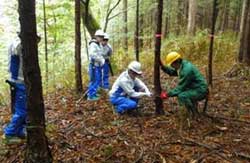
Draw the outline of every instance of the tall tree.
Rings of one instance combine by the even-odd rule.
[[[212,22],[210,38],[209,54],[208,65],[208,76],[209,74],[208,84],[212,86],[212,76],[213,76],[212,72],[212,68],[213,54],[213,46],[214,40],[215,28],[218,11],[218,7],[217,9],[218,3],[217,5],[217,0],[214,0],[213,3],[213,11]]]
[[[247,63],[248,60],[250,60],[248,57],[249,57],[249,51],[247,51],[248,47],[250,43],[248,41],[248,34],[250,29],[249,25],[250,5],[250,1],[248,0],[244,0],[243,5],[241,21],[240,28],[240,44],[238,57],[238,61],[241,63],[245,63],[250,64],[250,63]]]
[[[82,84],[81,65],[81,30],[80,26],[81,26],[80,6],[80,0],[75,0],[75,79],[76,89],[77,93],[79,93],[83,91]]]
[[[157,21],[157,27],[155,37],[155,53],[154,70],[154,83],[155,99],[155,103],[156,107],[155,112],[157,114],[164,114],[162,98],[161,100],[160,95],[161,91],[160,74],[160,69],[159,69],[161,50],[161,45],[162,27],[162,20],[163,4],[163,0],[158,0],[158,4]]]
[[[100,25],[97,20],[96,20],[89,7],[89,1],[91,0],[81,0],[81,8],[82,22],[84,24],[88,31],[91,37],[94,37],[95,31],[99,29],[100,29]]]
[[[21,29],[20,38],[21,36],[21,42],[23,49],[23,65],[24,79],[27,90],[27,143],[27,147],[25,157],[25,162],[30,163],[42,163],[46,162],[47,163],[52,162],[52,158],[48,144],[47,138],[45,134],[45,122],[44,107],[42,91],[41,75],[38,60],[38,47],[37,43],[38,41],[36,23],[35,0],[18,0],[18,5],[19,17]]]
[[[136,0],[136,23],[135,38],[135,43],[134,41],[135,50],[136,60],[139,61],[139,0]]]
[[[111,7],[111,0],[109,0],[108,8],[106,14],[104,28],[103,27],[105,33],[107,30],[109,19],[110,21],[113,17],[110,18],[112,11],[118,6],[121,1],[122,0],[117,0],[117,1],[113,7]]]
[[[195,27],[196,19],[197,5],[197,1],[195,0],[189,0],[189,4],[188,17],[188,23],[187,30],[188,34],[193,35],[195,34]]]
[[[45,73],[46,86],[47,88],[48,82],[48,54],[47,39],[47,27],[46,23],[47,25],[46,11],[46,7],[45,7],[46,5],[45,0],[43,0],[43,15],[44,31],[44,36],[45,52],[45,69],[46,75]]]
[[[123,9],[124,11],[123,15],[124,27],[123,31],[124,29],[124,36],[123,40],[124,38],[124,44],[123,42],[124,48],[126,55],[128,54],[128,20],[127,22],[128,15],[128,11],[127,13],[128,7],[128,0],[123,0]]]

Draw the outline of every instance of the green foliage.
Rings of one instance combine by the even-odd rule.
[[[170,35],[168,39],[163,42],[162,53],[162,57],[163,57],[171,51],[176,51],[182,54],[184,57],[189,59],[193,61],[198,64],[206,66],[208,61],[208,50],[210,42],[210,39],[209,34],[207,30],[203,31],[198,31],[194,37],[185,36],[187,35],[177,37],[173,35]],[[224,71],[230,67],[235,61],[235,55],[237,54],[238,46],[238,39],[236,38],[234,33],[224,33],[222,34],[218,34],[215,36],[214,53],[214,58],[213,58],[215,66],[215,70],[220,71],[218,72]],[[222,64],[226,62],[228,64]]]

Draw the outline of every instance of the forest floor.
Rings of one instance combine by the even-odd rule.
[[[188,162],[192,163],[199,162],[250,162],[250,80],[246,80],[237,78],[226,78],[222,75],[214,78],[214,86],[210,94],[207,116],[202,116],[198,119],[187,122],[180,113],[176,99],[171,99],[164,101],[164,109],[168,114],[161,116],[155,116],[154,111],[155,107],[152,99],[148,98],[140,100],[140,108],[141,114],[138,116],[125,115],[119,116],[114,113],[112,107],[108,101],[108,97],[103,91],[101,100],[94,102],[89,102],[75,95],[73,90],[59,90],[53,94],[49,94],[45,98],[47,129],[47,134],[51,151],[55,162],[122,162],[126,163],[131,162],[137,163],[142,162],[160,162],[164,163],[169,162]],[[2,144],[0,147],[0,162],[22,162],[25,149],[25,143],[22,144],[7,146]],[[1,115],[2,123],[6,124],[9,119],[9,108],[2,108]],[[174,83],[177,81],[172,78],[167,79],[167,75],[162,75],[162,83]],[[152,90],[152,75],[144,76],[144,80]]]

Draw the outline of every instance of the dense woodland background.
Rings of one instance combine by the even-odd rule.
[[[36,4],[36,22],[38,34],[43,38],[38,46],[39,64],[41,69],[44,99],[46,114],[47,135],[54,160],[58,161],[79,162],[114,162],[118,160],[122,162],[163,162],[167,161],[174,162],[214,161],[225,162],[250,160],[249,141],[250,107],[249,90],[250,70],[250,0],[244,0],[115,0],[38,0]],[[130,61],[136,59],[142,62],[144,72],[143,79],[153,91],[155,82],[153,72],[155,55],[159,54],[155,48],[155,35],[157,28],[160,2],[163,2],[161,52],[162,59],[171,51],[177,51],[196,64],[209,81],[210,66],[213,70],[213,85],[209,105],[210,118],[205,118],[200,122],[192,122],[188,129],[179,130],[180,126],[180,117],[177,116],[178,108],[176,99],[164,102],[164,109],[169,111],[169,115],[160,117],[154,116],[154,101],[150,99],[145,99],[142,106],[143,116],[138,118],[124,117],[117,118],[113,113],[105,94],[102,100],[94,104],[90,104],[81,97],[88,84],[87,66],[88,62],[88,53],[87,48],[88,42],[96,29],[103,28],[110,36],[110,43],[115,51],[111,61],[116,76],[111,78],[112,83],[120,72],[124,70]],[[1,116],[1,125],[6,124],[9,118],[8,108],[10,99],[7,95],[9,91],[8,85],[3,82],[8,78],[7,67],[7,48],[12,39],[16,37],[16,33],[20,28],[18,8],[18,2],[14,0],[2,0],[0,7],[0,82],[0,104],[3,109]],[[14,162],[22,160],[25,146],[5,147],[1,145],[2,161]],[[160,74],[163,89],[173,87],[177,80]],[[82,82],[74,74],[82,75]],[[215,41],[212,48],[211,40]],[[212,28],[214,23],[214,33]],[[78,84],[82,84],[82,89]],[[13,153],[17,153],[14,157]]]

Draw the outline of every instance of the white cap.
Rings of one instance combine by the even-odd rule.
[[[104,32],[100,29],[95,32],[95,36],[100,36],[104,37]]]
[[[109,35],[106,33],[104,33],[104,39],[109,40]]]
[[[128,69],[131,70],[136,73],[140,75],[142,74],[141,68],[141,64],[140,63],[136,61],[132,61],[128,66]]]

